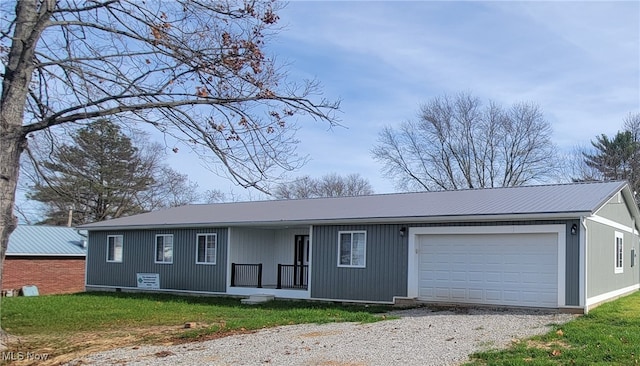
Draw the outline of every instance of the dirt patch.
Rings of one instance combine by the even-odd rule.
[[[194,338],[180,338],[181,334],[190,329],[185,329],[183,324],[179,326],[163,326],[128,328],[98,332],[82,332],[76,333],[72,336],[60,335],[25,337],[20,338],[6,335],[8,351],[12,351],[17,355],[20,351],[24,355],[28,353],[32,355],[40,355],[39,359],[15,359],[11,365],[22,366],[29,366],[33,365],[44,366],[58,365],[78,360],[74,365],[82,365],[82,357],[94,353],[119,348],[128,348],[137,349],[144,345],[150,344],[167,346],[220,338],[237,334],[253,333],[254,331],[241,330],[235,331],[225,331],[209,334]],[[205,328],[212,325],[198,324],[198,328]],[[165,357],[169,355],[161,354],[155,357]]]
[[[533,340],[527,340],[527,347],[531,348],[535,348],[543,350],[550,351],[557,349],[569,349],[570,347],[569,345],[562,341],[557,340],[549,342],[544,342]]]
[[[338,331],[314,331],[316,332],[311,332],[299,335],[302,337],[309,338],[310,338],[326,336],[338,335],[342,332]]]
[[[4,331],[0,329],[0,352],[4,352],[8,349],[8,345],[15,344],[20,342],[20,338],[7,333]]]

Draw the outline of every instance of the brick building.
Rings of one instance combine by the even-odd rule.
[[[36,285],[40,295],[81,292],[85,290],[85,278],[86,238],[73,228],[45,226],[19,225],[10,237],[4,264],[2,280],[2,291],[17,290],[24,286]]]

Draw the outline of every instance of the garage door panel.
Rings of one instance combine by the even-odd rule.
[[[441,288],[436,288],[435,291],[436,297],[440,299],[446,299],[450,298],[450,290],[448,287],[446,288],[439,287]]]
[[[467,290],[464,288],[453,288],[451,291],[451,297],[455,300],[461,300],[466,298],[467,296]]]
[[[485,281],[489,283],[498,283],[502,282],[502,275],[500,272],[496,272],[492,271],[490,272],[486,272],[485,275]]]
[[[462,281],[466,282],[467,280],[467,272],[460,271],[456,271],[451,273],[451,277],[452,281]]]
[[[468,292],[468,296],[470,300],[480,301],[483,300],[483,290],[471,289],[469,289]]]
[[[520,292],[518,291],[503,291],[503,299],[504,297],[505,301],[514,302],[518,301],[520,298]]]
[[[510,283],[517,283],[515,284],[522,282],[521,278],[520,273],[514,272],[507,272],[503,273],[503,282]]]
[[[492,290],[489,289],[485,290],[485,299],[489,301],[501,301],[502,299],[502,295],[501,291],[497,290]]]
[[[441,301],[550,307],[556,307],[558,302],[557,233],[536,233],[535,234],[421,235],[417,237],[417,247],[419,251],[419,298],[429,301]]]

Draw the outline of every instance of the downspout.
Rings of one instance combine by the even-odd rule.
[[[634,266],[638,266],[637,255],[638,250],[640,250],[640,234],[637,227],[636,218],[632,216],[632,221],[633,225],[632,226],[633,230],[632,237],[633,238],[632,243],[633,243],[632,248],[631,254],[633,257],[629,260]],[[634,279],[636,283],[640,283],[640,267],[635,273],[639,276]]]
[[[584,305],[583,311],[586,316],[589,310],[587,302],[588,296],[587,297],[588,281],[588,270],[587,266],[588,260],[588,254],[587,245],[588,241],[587,239],[588,233],[585,216],[581,216],[580,220],[584,235],[581,236],[581,242],[580,248],[583,253],[584,258],[582,265],[584,269],[583,279],[584,283],[583,288],[582,301]]]

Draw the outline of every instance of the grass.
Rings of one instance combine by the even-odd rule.
[[[83,294],[30,297],[2,298],[1,327],[10,334],[19,337],[19,341],[11,344],[9,351],[50,354],[50,358],[61,362],[78,356],[78,352],[87,353],[104,349],[148,343],[163,344],[214,338],[274,326],[306,323],[357,322],[365,323],[378,321],[385,318],[378,313],[390,310],[385,306],[345,306],[327,303],[291,301],[275,301],[264,304],[251,306],[241,305],[237,298],[180,296],[160,294],[110,293],[81,293]],[[193,322],[196,326],[190,329],[183,329],[186,322]]]
[[[19,337],[19,341],[11,344],[9,351],[49,355],[47,362],[37,362],[38,365],[59,364],[92,352],[118,347],[135,346],[146,343],[172,344],[195,340],[209,339],[273,326],[306,323],[321,323],[351,321],[365,323],[383,319],[380,313],[388,311],[389,307],[342,306],[333,304],[312,302],[277,301],[255,306],[241,305],[239,299],[216,297],[196,297],[153,294],[105,293],[82,293],[84,294],[35,297],[2,298],[1,326],[11,334]],[[508,350],[482,352],[472,355],[472,361],[467,365],[635,365],[640,364],[640,292],[600,306],[587,315],[553,329],[547,334],[515,342]],[[184,330],[183,324],[195,321],[196,327]],[[30,364],[27,360],[15,364]]]
[[[629,296],[601,305],[584,316],[560,326],[555,326],[554,330],[542,336],[534,337],[528,340],[515,342],[508,350],[483,352],[472,355],[472,362],[467,365],[507,365],[511,366],[524,365],[530,366],[545,365],[636,365],[640,364],[640,291]]]

